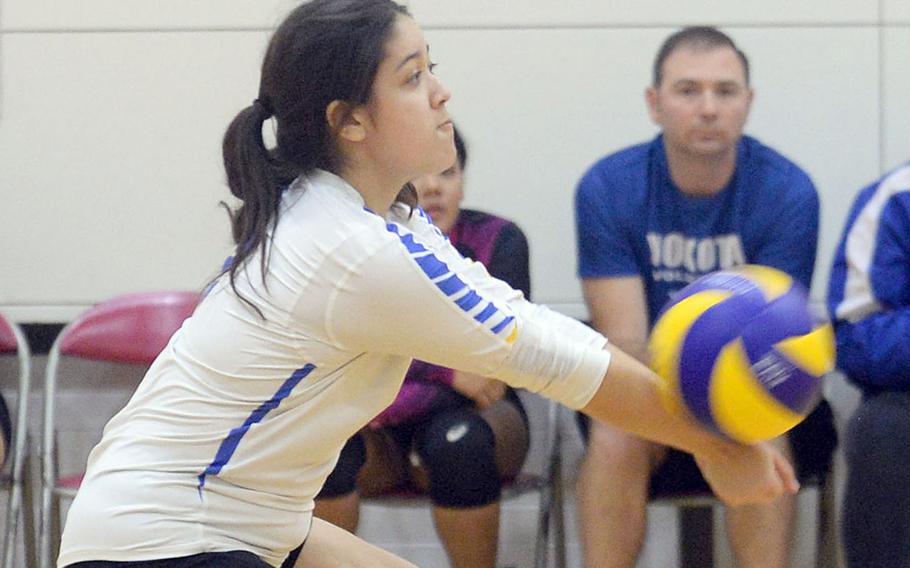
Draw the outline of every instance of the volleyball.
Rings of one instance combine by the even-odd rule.
[[[661,312],[651,334],[649,345],[653,370],[662,377],[665,403],[677,411],[687,413],[712,431],[737,441],[750,444],[780,436],[803,420],[820,400],[823,376],[834,368],[835,344],[831,324],[813,317],[806,288],[778,269],[757,265],[744,265],[734,269],[715,272],[702,276],[675,294]]]

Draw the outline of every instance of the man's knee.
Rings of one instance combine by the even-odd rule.
[[[666,448],[608,425],[602,424],[595,421],[591,421],[587,450],[588,456],[592,461],[614,464],[627,469],[633,468],[644,474],[650,474],[662,461],[666,455]]]

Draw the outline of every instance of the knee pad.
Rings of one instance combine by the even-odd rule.
[[[499,500],[501,489],[501,480],[495,461],[495,437],[491,428],[475,411],[467,409],[445,411],[431,419],[417,435],[415,448],[428,473],[430,484],[430,496],[435,505],[453,508],[466,508],[486,505]]]
[[[346,443],[341,452],[337,463],[334,469],[327,479],[317,498],[332,498],[350,494],[356,489],[356,477],[366,461],[366,448],[361,434],[355,434]]]

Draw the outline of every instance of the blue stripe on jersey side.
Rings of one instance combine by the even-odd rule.
[[[509,316],[505,318],[501,322],[492,328],[493,333],[497,334],[507,327],[507,325],[514,320],[514,316]]]
[[[290,378],[286,380],[273,396],[254,410],[241,426],[231,430],[228,435],[222,442],[213,461],[198,478],[199,482],[198,488],[201,491],[205,484],[206,475],[218,475],[234,454],[241,440],[249,430],[251,426],[261,421],[272,410],[279,406],[282,400],[288,397],[293,389],[316,368],[314,364],[308,364],[294,372]]]
[[[475,316],[475,320],[482,323],[486,322],[491,316],[498,312],[498,308],[497,308],[490,302],[480,313]]]

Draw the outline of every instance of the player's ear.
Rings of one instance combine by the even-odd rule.
[[[331,131],[340,138],[348,142],[362,142],[366,137],[365,121],[367,117],[363,107],[355,107],[345,101],[337,100],[333,100],[326,108],[326,120]]]

